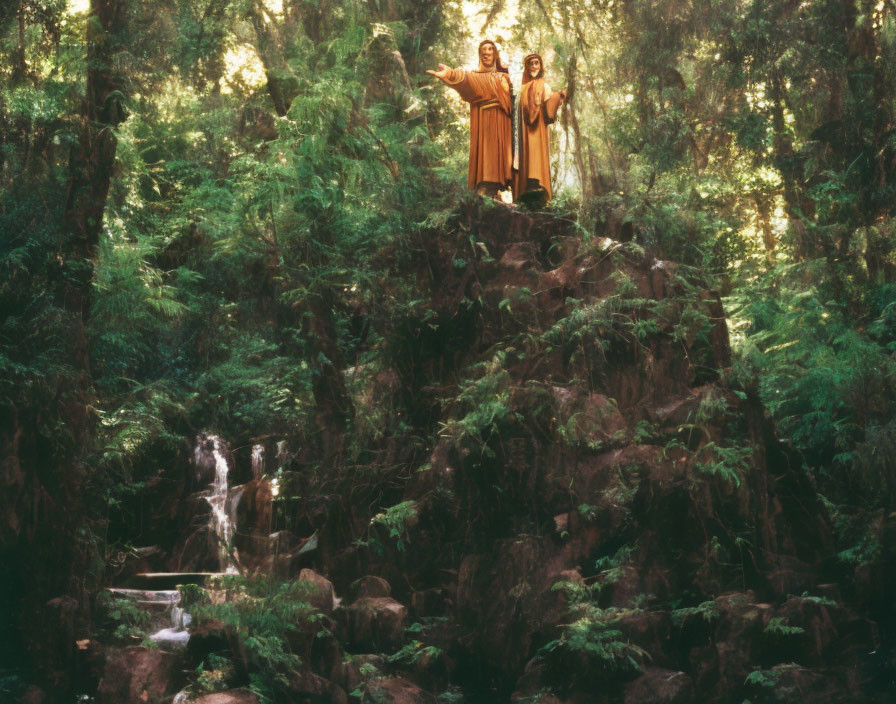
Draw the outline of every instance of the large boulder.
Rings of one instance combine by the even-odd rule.
[[[183,680],[178,657],[174,654],[155,649],[134,646],[110,651],[97,692],[97,697],[100,704],[156,704],[166,700],[178,690]]]
[[[362,597],[350,605],[341,608],[336,612],[337,621],[342,625],[343,637],[348,647],[356,652],[391,652],[400,647],[403,639],[407,610],[402,604],[388,597]]]
[[[346,593],[347,601],[351,603],[361,598],[368,597],[392,597],[392,591],[388,581],[380,577],[371,575],[367,575],[353,581]]]
[[[348,698],[344,690],[336,684],[314,673],[308,669],[304,669],[290,677],[289,690],[295,698],[289,700],[306,704],[348,704]]]
[[[298,580],[307,583],[309,589],[308,600],[312,605],[323,613],[329,615],[333,612],[335,601],[335,593],[333,585],[330,581],[315,571],[308,568],[304,568],[299,573]]]

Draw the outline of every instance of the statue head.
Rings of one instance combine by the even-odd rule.
[[[495,70],[499,72],[508,73],[508,70],[502,65],[497,45],[491,40],[485,39],[480,44],[478,50],[480,69],[488,71]]]
[[[525,83],[539,78],[543,78],[544,74],[544,62],[539,54],[533,53],[526,56],[523,61],[524,72],[522,81]]]

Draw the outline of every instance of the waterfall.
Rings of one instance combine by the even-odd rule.
[[[196,463],[199,471],[214,466],[214,481],[209,492],[203,496],[211,507],[210,526],[217,537],[220,571],[229,574],[237,574],[238,571],[233,553],[232,542],[236,527],[236,508],[242,491],[231,494],[228,483],[229,469],[226,458],[226,445],[217,435],[200,436],[196,451]]]
[[[181,596],[179,590],[150,590],[119,588],[109,588],[108,592],[117,599],[130,601],[136,607],[150,614],[150,627],[156,629],[147,636],[152,641],[169,650],[178,650],[185,647],[190,636],[186,628],[191,622],[191,616],[180,606]]]
[[[264,446],[260,444],[253,445],[251,456],[251,465],[253,478],[256,480],[260,479],[264,473]]]

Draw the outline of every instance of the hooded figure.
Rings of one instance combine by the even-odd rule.
[[[507,70],[501,63],[497,47],[491,40],[485,40],[479,44],[479,68],[472,71],[452,68],[440,63],[438,69],[426,72],[439,78],[459,93],[462,99],[470,104],[470,141],[468,183],[470,189],[493,197],[512,184],[512,138],[511,134],[512,90]]]
[[[523,62],[524,70],[520,95],[518,132],[519,130],[518,152],[514,161],[514,199],[541,205],[549,201],[552,195],[550,175],[549,138],[547,127],[555,121],[560,106],[567,96],[564,90],[553,93],[544,81],[544,66],[541,56],[533,53],[525,57]]]

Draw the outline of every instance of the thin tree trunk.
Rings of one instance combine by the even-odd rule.
[[[20,0],[17,13],[18,29],[18,39],[13,58],[13,71],[12,80],[13,84],[19,83],[25,80],[27,72],[27,67],[25,57],[25,29],[24,0]]]

